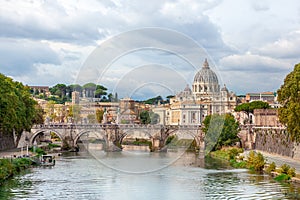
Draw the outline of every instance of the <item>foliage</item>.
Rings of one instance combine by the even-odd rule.
[[[68,116],[71,117],[72,117],[72,118],[75,122],[79,122],[81,119],[80,114],[81,110],[81,106],[77,105],[72,105],[69,107],[69,111]]]
[[[291,177],[288,175],[284,174],[280,174],[274,178],[274,180],[279,181],[285,181],[290,180]]]
[[[135,141],[132,142],[132,145],[143,146],[149,146],[151,142],[152,141],[145,140],[147,139],[140,139],[136,138]]]
[[[51,139],[52,139],[56,141],[61,141],[60,137],[55,133],[51,131],[50,133]]]
[[[166,145],[170,144],[174,139],[176,140],[177,139],[175,135],[172,135],[168,137],[166,141]]]
[[[141,123],[144,124],[157,124],[159,121],[159,116],[158,114],[151,111],[143,110],[145,111],[141,111],[139,115]]]
[[[159,101],[160,102],[162,103],[163,102],[163,98],[160,96],[156,96],[158,97],[151,98],[144,101],[145,104],[157,105]]]
[[[31,97],[29,91],[29,87],[25,86],[21,83],[12,81],[12,79],[0,74],[0,126],[5,133],[12,133],[14,129],[19,137],[23,130],[30,130],[35,118],[37,118],[36,105],[37,103]]]
[[[300,63],[296,65],[295,64],[294,70],[285,77],[284,83],[280,88],[278,91],[278,100],[281,105],[282,103],[282,107],[279,110],[279,118],[280,122],[286,125],[288,134],[290,134],[292,140],[295,141],[300,142]]]
[[[27,158],[17,158],[12,160],[8,159],[0,159],[0,185],[3,184],[4,181],[23,170],[30,167],[32,164],[31,160]]]
[[[35,124],[43,124],[44,122],[44,115],[45,113],[43,109],[40,105],[36,104],[35,107],[36,112],[35,116],[32,120],[32,123]]]
[[[94,83],[88,83],[81,86],[78,84],[72,84],[67,86],[67,85],[59,83],[49,89],[51,96],[47,97],[40,96],[37,94],[33,94],[33,90],[31,92],[34,96],[43,98],[47,100],[51,100],[58,104],[63,104],[66,102],[70,102],[72,97],[72,92],[75,91],[79,92],[83,97],[83,89],[85,93],[84,96],[89,97],[103,98],[100,100],[107,101],[108,98],[105,95],[107,94],[106,90],[108,89],[101,85],[97,85]]]
[[[266,172],[269,173],[270,173],[276,170],[276,164],[273,162],[269,165],[268,166],[266,169]]]
[[[94,114],[90,114],[88,116],[87,115],[88,123],[92,124],[96,123],[97,119],[96,121],[96,115]]]
[[[63,98],[65,95],[66,97],[67,87],[65,84],[56,84],[56,85],[50,88],[49,89],[50,93],[53,95],[55,95],[59,97],[59,98]]]
[[[232,147],[234,148],[228,148],[214,151],[209,154],[212,155],[214,157],[226,160],[230,160],[235,159],[235,157],[239,155],[241,153],[243,153],[243,149],[242,148],[238,148]]]
[[[247,165],[249,169],[252,169],[256,171],[262,171],[264,168],[265,164],[265,160],[263,156],[260,152],[258,153],[253,152],[255,151],[250,151],[247,159]]]
[[[220,149],[224,146],[230,146],[241,140],[237,137],[239,130],[239,125],[237,121],[235,120],[233,115],[229,114],[217,115],[219,114],[215,114],[213,115],[207,115],[203,122],[204,126],[202,129],[204,131],[205,135],[205,141],[206,149],[207,151]]]
[[[296,177],[295,168],[291,168],[289,165],[285,164],[284,164],[276,171],[281,174],[285,174],[291,177],[295,177],[295,175]]]
[[[249,103],[243,103],[237,106],[236,105],[235,111],[239,112],[242,111],[243,111],[249,114],[249,113],[253,113],[254,109],[265,109],[270,108],[270,106],[267,102],[259,101],[253,101]]]
[[[53,148],[61,147],[61,145],[52,143],[49,143],[48,146],[50,149]]]
[[[101,123],[103,119],[104,112],[105,111],[101,109],[97,109],[96,112],[96,118],[98,123]]]

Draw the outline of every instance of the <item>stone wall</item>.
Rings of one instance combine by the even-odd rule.
[[[4,133],[0,131],[0,151],[10,149],[16,148],[15,147],[14,137],[13,134],[5,133]]]
[[[277,127],[282,125],[280,123],[279,121],[278,114],[278,110],[276,109],[254,109],[254,124],[257,126],[273,126]]]
[[[253,132],[254,130],[256,136],[255,141],[255,149],[265,151],[269,153],[273,153],[294,158],[296,159],[300,159],[300,147],[296,143],[292,141],[284,129],[275,129],[270,128],[266,129],[254,129]]]

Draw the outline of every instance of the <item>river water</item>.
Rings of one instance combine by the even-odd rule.
[[[123,152],[113,153],[107,153],[97,150],[82,151],[78,153],[68,153],[56,158],[56,166],[49,168],[33,168],[25,173],[15,177],[7,182],[4,186],[0,187],[0,199],[98,199],[111,200],[120,199],[124,200],[141,199],[162,199],[179,200],[186,199],[190,200],[197,199],[293,199],[300,198],[299,191],[293,185],[279,183],[274,181],[267,175],[255,174],[243,169],[231,169],[226,163],[213,159],[199,159],[194,154],[176,150],[178,151],[163,153],[150,153],[146,148],[137,150],[126,147]]]

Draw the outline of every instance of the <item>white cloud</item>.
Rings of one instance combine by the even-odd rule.
[[[248,0],[244,1],[234,0],[207,0],[203,1],[189,0],[164,1],[154,0],[146,4],[145,1],[133,0],[125,2],[116,0],[110,1],[102,1],[92,0],[88,2],[81,0],[75,1],[21,0],[0,2],[0,72],[13,77],[28,84],[53,84],[72,81],[78,77],[77,72],[84,67],[85,60],[97,45],[105,43],[107,39],[117,36],[123,32],[146,27],[160,27],[177,31],[186,35],[205,48],[202,52],[196,51],[194,47],[187,45],[185,40],[167,35],[156,35],[152,33],[146,33],[142,35],[133,35],[126,41],[121,41],[109,47],[106,51],[120,52],[126,48],[143,44],[172,50],[185,56],[200,68],[204,57],[208,56],[211,60],[220,65],[220,69],[224,77],[224,81],[230,85],[231,89],[245,92],[259,88],[259,81],[269,78],[272,73],[272,78],[262,89],[266,90],[278,87],[278,83],[299,59],[300,51],[299,29],[300,25],[300,5],[298,0],[279,0],[275,1],[265,0],[260,1]],[[117,68],[111,68],[111,72],[103,79],[108,85],[112,85],[131,69],[129,66],[136,66],[148,64],[157,64],[168,65],[171,58],[145,53],[129,57],[118,63]],[[193,77],[194,70],[188,70],[185,65],[174,60],[172,64],[179,65],[178,72],[182,74],[185,69],[188,78]],[[155,86],[146,90],[148,95],[160,90]],[[254,77],[257,83],[252,83],[246,78],[250,75],[260,74]],[[104,58],[97,63],[98,67],[106,62]],[[243,78],[249,81],[243,84]],[[230,75],[236,75],[239,77],[230,77]],[[240,81],[235,83],[234,78]],[[100,73],[96,71],[90,70],[94,73]],[[184,85],[176,90],[181,90]]]
[[[257,55],[253,55],[250,53],[243,55],[232,55],[225,57],[220,60],[221,69],[227,71],[257,71],[261,73],[277,72],[286,71],[290,69],[290,67],[289,63],[276,59],[268,57]]]
[[[278,58],[296,58],[300,59],[300,30],[298,30],[290,33],[283,38],[281,38],[258,49],[258,53],[259,52],[264,55],[270,56]]]

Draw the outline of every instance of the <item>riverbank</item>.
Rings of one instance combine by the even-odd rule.
[[[245,151],[244,153],[242,149],[231,148],[227,148],[229,149],[224,149],[216,151],[210,153],[210,156],[214,157],[218,159],[227,160],[233,168],[246,168],[254,171],[267,173],[272,176],[275,180],[280,181],[290,181],[299,184],[300,182],[300,175],[299,173],[300,165],[299,161],[286,157],[278,155],[270,154],[266,152],[258,151]]]
[[[33,165],[33,163],[29,158],[23,157],[25,158],[9,158],[11,159],[6,158],[4,159],[0,159],[0,185],[1,185],[8,179],[26,169],[27,169]]]

